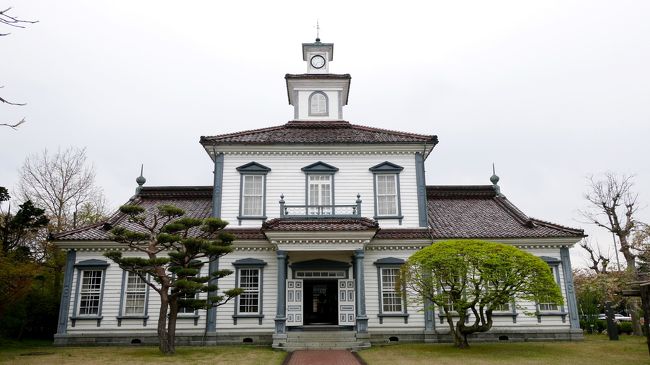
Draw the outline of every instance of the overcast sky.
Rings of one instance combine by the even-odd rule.
[[[352,123],[439,136],[440,142],[426,162],[427,184],[488,184],[494,161],[503,193],[529,216],[583,229],[603,246],[612,242],[610,236],[593,226],[581,223],[577,210],[585,206],[586,176],[607,170],[636,175],[636,189],[644,206],[650,204],[650,1],[390,1],[226,1],[50,1],[23,0],[3,3],[14,7],[10,14],[40,22],[23,29],[2,29],[13,33],[0,39],[0,97],[29,104],[22,107],[0,105],[0,123],[28,119],[18,131],[0,128],[0,185],[14,188],[23,159],[30,154],[72,146],[85,147],[111,207],[117,207],[133,194],[141,162],[148,185],[211,185],[212,163],[198,142],[199,137],[282,124],[294,117],[287,100],[284,73],[305,73],[300,44],[314,40],[316,19],[320,20],[322,41],[336,44],[330,72],[352,74],[349,105],[344,108],[344,118]],[[585,264],[579,248],[571,250],[575,266]],[[650,222],[650,208],[643,209],[638,218]]]

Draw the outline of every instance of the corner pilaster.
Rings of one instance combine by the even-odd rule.
[[[570,256],[568,247],[562,247],[560,250],[561,262],[564,278],[568,310],[571,328],[576,329],[580,329],[577,304],[574,285],[573,278]]]
[[[67,333],[67,327],[71,296],[71,289],[74,272],[74,266],[76,258],[76,250],[68,250],[66,258],[66,263],[64,275],[64,283],[61,296],[58,324],[57,327],[57,334],[63,334]]]

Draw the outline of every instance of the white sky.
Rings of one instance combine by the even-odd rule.
[[[647,160],[650,131],[650,1],[403,1],[218,1],[50,1],[23,0],[6,2],[16,17],[40,20],[26,29],[7,29],[13,34],[0,38],[0,96],[29,105],[22,107],[0,105],[0,123],[28,119],[18,131],[0,128],[0,184],[13,189],[24,157],[47,148],[86,146],[89,159],[94,163],[98,182],[114,208],[132,196],[140,164],[144,162],[147,185],[211,185],[213,165],[197,141],[199,137],[282,124],[294,117],[287,101],[284,74],[305,72],[300,43],[314,40],[316,19],[320,19],[322,41],[336,44],[331,72],[352,74],[349,104],[344,110],[344,119],[361,125],[438,135],[440,142],[427,161],[427,184],[489,184],[491,163],[495,161],[503,193],[529,216],[581,228],[603,245],[611,243],[611,236],[593,226],[580,223],[577,209],[585,207],[586,175],[607,171],[636,174],[636,188],[645,207],[650,201],[650,165]],[[575,267],[584,263],[580,249],[571,250]],[[650,222],[650,210],[646,207],[638,217]]]

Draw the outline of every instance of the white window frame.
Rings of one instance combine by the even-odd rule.
[[[103,300],[106,277],[106,271],[109,265],[106,261],[94,259],[79,261],[74,265],[76,272],[76,282],[74,304],[72,312],[74,314],[70,318],[72,327],[75,327],[77,320],[96,320],[98,328],[103,318],[102,313]],[[84,280],[86,273],[99,272],[99,288],[84,288]],[[82,304],[93,299],[84,299],[84,296],[92,296],[97,296],[98,305],[96,312],[89,313],[85,310],[86,304],[82,309]]]
[[[311,93],[308,100],[309,106],[308,104],[309,116],[329,116],[329,99],[325,92],[320,91],[316,91]],[[315,106],[313,102],[318,102]],[[315,98],[319,98],[319,100],[315,100]]]
[[[77,316],[80,317],[91,317],[95,318],[101,315],[101,305],[103,297],[104,275],[104,270],[98,269],[85,269],[80,271],[80,281],[78,297]],[[87,288],[86,278],[86,274],[100,274],[97,276],[91,277],[88,279],[99,279],[98,283],[93,284],[95,287],[91,289]],[[84,305],[84,302],[96,301],[96,306]],[[88,310],[92,308],[96,309],[95,312],[89,312],[83,313],[84,309]],[[84,300],[84,295],[87,298]],[[96,299],[92,298],[96,297]]]
[[[264,190],[266,176],[258,174],[244,174],[242,177],[242,188],[241,217],[262,217],[264,214],[264,204],[265,198],[264,194],[265,188]],[[247,202],[257,200],[259,205],[255,210],[247,211]],[[259,191],[259,193],[246,193],[250,190]],[[251,189],[247,189],[247,185],[248,183],[252,184]]]
[[[403,292],[397,291],[396,285],[399,275],[400,267],[380,267],[380,286],[379,286],[381,294],[381,312],[386,314],[397,313],[404,313],[404,297]],[[393,280],[391,287],[386,287],[385,277],[390,276]],[[387,307],[397,307],[398,305],[399,309],[387,310]],[[394,302],[386,304],[387,299],[394,301]],[[388,275],[384,274],[388,271]],[[390,286],[390,282],[387,284]]]
[[[235,287],[244,289],[244,292],[235,298],[233,317],[233,324],[236,325],[239,319],[245,319],[249,320],[253,318],[258,320],[258,324],[262,326],[262,321],[264,317],[263,311],[264,285],[264,267],[267,263],[262,260],[250,258],[245,258],[233,262],[232,264],[235,268]],[[257,272],[257,288],[248,287],[246,288],[242,287],[242,273],[251,271]],[[247,296],[244,294],[252,295],[257,301],[257,312],[247,311],[241,311],[242,306],[248,307],[248,304],[243,304],[242,299]]]
[[[148,286],[145,280],[141,278],[136,272],[125,271],[125,283],[123,297],[123,311],[122,316],[128,317],[139,316],[137,317],[145,316],[147,311],[148,291]],[[138,297],[141,297],[142,304],[141,307],[141,311],[135,312],[128,310],[131,309],[139,308],[140,306],[129,305],[129,302],[139,301]],[[133,283],[130,279],[134,279]],[[132,283],[135,286],[131,286]]]
[[[376,186],[377,216],[397,216],[399,212],[398,195],[398,179],[397,174],[377,174],[375,181]],[[382,189],[380,188],[381,180],[390,181],[388,179],[392,179],[392,184],[393,192],[383,192],[382,194]],[[388,198],[393,197],[393,205],[386,204],[385,200],[382,204],[382,198]]]
[[[310,174],[307,176],[308,182],[308,205],[313,206],[328,206],[333,205],[333,176],[330,174]],[[325,190],[325,186],[327,186],[328,196],[328,201],[324,203],[323,194]],[[314,196],[314,192],[312,190],[312,186],[317,187],[316,196]]]
[[[262,270],[261,268],[247,267],[242,267],[237,270],[238,280],[238,287],[244,290],[237,298],[237,315],[258,315],[261,311],[261,274]],[[245,278],[244,274],[248,274],[248,278],[256,278],[257,282],[256,286],[245,284]],[[256,307],[257,311],[247,310],[254,307]],[[255,276],[250,274],[255,273]]]

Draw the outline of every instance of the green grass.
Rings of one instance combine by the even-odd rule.
[[[376,346],[360,352],[361,357],[370,365],[488,365],[497,364],[502,365],[515,364],[520,365],[543,364],[590,365],[599,364],[629,365],[650,364],[645,338],[629,336],[621,336],[621,341],[609,341],[605,335],[588,336],[581,342],[472,343],[470,349],[462,350],[456,349],[449,344],[403,344]],[[185,364],[252,365],[280,365],[286,356],[284,352],[275,351],[267,347],[238,346],[196,347],[178,347],[176,356],[162,356],[156,347],[144,346],[104,347],[53,347],[50,342],[40,341],[18,342],[0,341],[0,364],[54,364],[58,365],[75,364],[164,364],[181,363]]]
[[[37,364],[54,364],[58,365],[69,364],[108,364],[174,364],[178,363],[189,364],[248,365],[281,365],[286,355],[284,352],[275,351],[268,347],[237,346],[197,347],[177,347],[177,355],[167,356],[160,354],[157,347],[147,346],[107,347],[53,347],[50,342],[28,342],[22,343],[5,341],[0,343],[0,364],[18,364],[22,365]]]
[[[376,346],[360,352],[361,357],[370,365],[435,365],[488,365],[497,364],[502,365],[515,364],[519,365],[548,364],[588,365],[601,364],[627,365],[650,364],[650,358],[644,337],[621,336],[619,341],[609,341],[605,335],[593,335],[580,342],[531,342],[509,343],[470,343],[471,348],[463,350],[456,349],[450,344],[403,344],[380,346]]]

